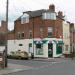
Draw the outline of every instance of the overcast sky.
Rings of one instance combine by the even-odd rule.
[[[35,10],[44,9],[48,9],[49,5],[51,4],[55,4],[56,8],[56,11],[63,11],[63,13],[67,16],[67,20],[71,22],[75,23],[75,0],[9,0],[9,27],[8,25],[9,29],[13,29],[14,22],[13,24],[14,20],[16,20],[21,14],[22,16],[22,12],[26,11]],[[0,20],[5,20],[6,6],[6,0],[0,0]]]

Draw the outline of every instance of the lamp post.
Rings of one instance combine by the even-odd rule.
[[[5,67],[7,67],[7,46],[8,42],[7,44],[8,40],[8,0],[7,0],[6,5],[6,43],[5,56]]]
[[[30,13],[29,17],[30,16],[32,20],[32,33],[33,31],[32,35],[33,33],[32,37],[33,43],[33,48],[32,46],[33,50],[31,54],[31,58],[34,59],[34,18]]]

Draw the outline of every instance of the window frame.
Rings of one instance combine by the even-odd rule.
[[[32,30],[29,30],[29,37],[30,39],[34,37],[33,36]]]
[[[24,32],[18,32],[17,35],[18,35],[17,38],[20,39],[24,39]],[[23,37],[22,35],[23,33]]]
[[[49,38],[53,36],[53,27],[50,27],[50,26],[47,28],[48,34],[48,36]],[[52,29],[50,30],[49,28],[50,28]],[[50,35],[49,36],[49,34],[50,34]]]
[[[21,24],[29,23],[29,15],[27,14],[23,14],[21,18]]]
[[[40,37],[43,37],[43,27],[40,27]]]
[[[42,13],[42,19],[49,20],[56,20],[56,13],[54,12],[44,12],[46,13]]]

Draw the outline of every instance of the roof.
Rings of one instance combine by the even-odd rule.
[[[43,15],[41,14],[47,11],[43,9],[42,10],[30,11],[24,12],[30,15],[30,17],[35,17]]]
[[[39,10],[31,11],[23,12],[23,14],[26,13],[30,15],[30,18],[35,17],[41,16],[42,14],[43,13],[48,12],[52,12],[52,11],[44,9]],[[20,20],[23,15],[22,15],[16,20]],[[54,13],[55,13],[55,12],[54,11]]]
[[[8,31],[9,35],[11,33],[14,33],[14,30],[10,31]]]
[[[64,21],[65,21],[64,16],[62,16],[62,18],[57,15],[56,17]]]

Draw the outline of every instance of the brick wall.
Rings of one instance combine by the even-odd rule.
[[[61,11],[59,11],[56,20],[43,20],[41,16],[37,16],[29,19],[29,23],[21,24],[21,21],[19,17],[14,23],[15,24],[15,27],[14,27],[14,33],[12,33],[12,35],[10,35],[10,38],[12,38],[12,37],[14,38],[17,39],[18,32],[24,32],[24,39],[29,39],[30,37],[29,37],[29,32],[31,30],[32,31],[32,37],[34,37],[34,38],[48,38],[48,27],[53,27],[53,33],[52,33],[52,38],[60,38],[60,37],[63,38],[63,36],[62,35],[63,33],[62,33],[63,32],[62,29],[63,27],[62,27],[62,22],[63,20],[62,19],[63,18],[63,13]],[[55,6],[54,5],[50,5],[48,10],[55,13]],[[43,32],[41,36],[41,31],[40,30],[41,27],[43,29]],[[35,35],[33,36],[33,34]],[[29,13],[31,13],[29,12]],[[13,37],[14,36],[14,37]]]
[[[30,19],[29,23],[25,24],[21,24],[21,21],[20,20],[16,20],[15,23],[15,38],[17,38],[17,33],[20,32],[24,32],[25,37],[24,35],[25,40],[26,39],[29,39],[29,30],[31,29],[33,32],[33,23],[34,25],[34,38],[41,38],[39,37],[43,38],[47,38],[48,36],[48,32],[47,28],[50,26],[53,27],[53,37],[61,38],[59,37],[62,36],[62,19],[58,18],[55,20],[42,20],[42,18],[40,17],[35,17],[33,22],[33,18],[31,19]],[[43,37],[40,36],[40,30],[41,26],[43,29]]]
[[[1,21],[0,32],[1,33],[5,33],[6,31],[6,22],[5,21]]]
[[[0,30],[0,46],[4,46],[6,42],[6,22],[5,21],[1,21]]]

